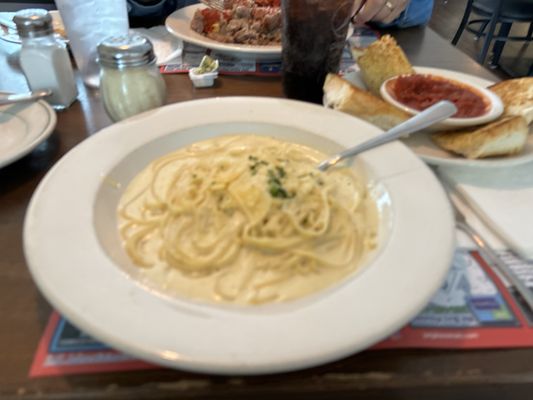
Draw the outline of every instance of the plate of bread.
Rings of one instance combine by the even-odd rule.
[[[365,50],[357,59],[358,69],[341,76],[334,74],[329,74],[324,85],[324,105],[368,121],[382,129],[387,130],[409,118],[411,114],[382,97],[382,86],[391,78],[412,74],[421,74],[442,77],[450,80],[468,83],[474,87],[485,88],[501,100],[503,111],[500,116],[478,125],[452,128],[448,127],[418,133],[401,140],[428,164],[485,167],[498,167],[522,164],[533,160],[533,78],[519,78],[502,81],[497,83],[471,75],[450,70],[417,66],[412,66],[402,50],[391,36],[385,35]]]

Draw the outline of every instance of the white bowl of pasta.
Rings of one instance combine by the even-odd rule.
[[[348,116],[310,104],[280,99],[234,97],[187,102],[160,108],[111,126],[73,149],[52,169],[36,191],[29,208],[24,229],[25,254],[34,279],[46,298],[77,327],[114,347],[148,361],[176,368],[222,374],[253,374],[287,371],[325,363],[356,352],[393,333],[421,310],[442,282],[451,260],[454,244],[453,217],[442,189],[428,168],[402,144],[394,143],[366,152],[351,163],[324,174],[313,168],[323,156],[355,144],[377,133],[377,128]],[[411,195],[424,187],[424,196]],[[98,164],[90,161],[98,153]]]

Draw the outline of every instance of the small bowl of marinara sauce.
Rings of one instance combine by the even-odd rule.
[[[458,110],[456,114],[435,126],[436,129],[454,129],[487,123],[499,117],[503,112],[503,105],[500,98],[494,93],[483,87],[437,75],[416,73],[416,74],[401,75],[388,79],[381,87],[381,94],[384,100],[408,113],[413,115],[442,100],[448,100],[454,103]]]

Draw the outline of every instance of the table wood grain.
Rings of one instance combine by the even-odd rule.
[[[533,383],[533,349],[452,351],[448,350],[396,350],[366,351],[336,362],[315,368],[291,373],[252,377],[231,376],[226,377],[197,374],[165,369],[131,372],[121,372],[29,379],[28,372],[35,350],[51,311],[47,301],[40,295],[29,274],[24,258],[22,246],[22,229],[25,212],[32,194],[41,179],[59,158],[78,143],[111,123],[104,111],[97,91],[86,89],[78,79],[79,101],[67,110],[58,114],[58,123],[53,135],[28,156],[0,170],[0,398],[33,399],[204,399],[268,399],[273,398],[310,399],[381,398],[410,399],[435,399],[478,397],[488,399],[529,398]],[[393,33],[414,65],[448,68],[495,80],[493,75],[428,29],[414,28]],[[282,96],[280,78],[220,76],[214,88],[195,90],[186,75],[166,75],[165,79],[168,86],[168,103],[218,96]],[[27,86],[17,66],[17,45],[0,42],[0,91],[23,91]]]

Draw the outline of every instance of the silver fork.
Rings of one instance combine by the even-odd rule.
[[[503,262],[496,252],[480,234],[472,227],[468,223],[465,216],[458,206],[453,198],[449,195],[449,199],[454,211],[456,227],[468,235],[473,241],[484,259],[486,260],[495,268],[513,285],[532,311],[533,311],[533,293],[514,272],[510,267]],[[456,190],[452,183],[444,175],[437,173],[441,181],[448,190],[459,198],[463,199],[462,195]],[[466,200],[462,202],[466,205]]]
[[[219,11],[224,11],[225,9],[226,0],[201,0],[201,2],[211,8],[213,8]]]
[[[383,133],[375,136],[352,147],[338,153],[320,162],[317,167],[319,170],[324,171],[333,166],[343,159],[357,155],[363,152],[376,147],[407,136],[412,133],[422,130],[455,114],[458,111],[454,104],[448,101],[440,101],[416,115]]]

